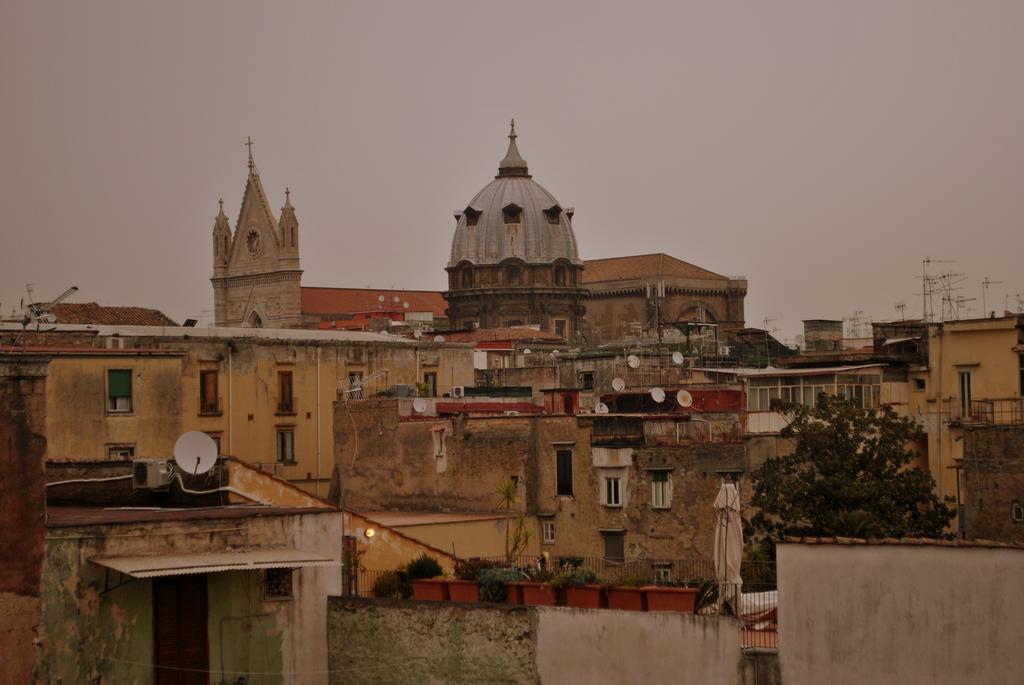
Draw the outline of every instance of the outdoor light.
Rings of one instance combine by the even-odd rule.
[[[371,528],[367,528],[365,532],[365,536],[369,539],[374,537],[376,532],[375,529]]]

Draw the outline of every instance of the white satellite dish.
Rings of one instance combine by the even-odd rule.
[[[595,405],[594,409],[595,413],[600,414],[609,414],[609,409],[607,405],[599,402]]]
[[[443,343],[445,340],[444,336],[440,335],[436,335],[433,340],[433,342],[438,343]]]
[[[612,380],[612,387],[615,392],[621,392],[625,389],[626,385],[625,381],[621,378],[617,377]]]
[[[413,408],[416,413],[423,413],[427,410],[428,406],[427,401],[423,398],[415,398],[412,404]]]
[[[413,330],[413,337],[416,339],[420,339],[422,336],[422,330],[418,328],[417,328]]]
[[[410,307],[410,306],[409,302],[406,301],[402,303],[403,308],[405,309],[409,309]]]
[[[552,350],[551,355],[553,357],[558,357],[560,353],[557,349],[556,350]]]
[[[401,299],[399,296],[394,296],[393,298],[393,302],[397,304],[398,303],[402,300]]]
[[[661,387],[657,387],[650,390],[650,395],[655,402],[659,403],[663,402],[666,396],[665,392]]]
[[[378,301],[380,302],[384,302],[386,298],[385,297],[384,295],[379,295],[378,297]]]
[[[627,364],[629,368],[634,369],[639,368],[640,364],[640,358],[635,355],[631,354],[627,356]]]
[[[671,356],[673,362],[677,365],[681,365],[684,361],[684,357],[682,353],[678,351],[674,351]]]
[[[691,394],[686,390],[679,390],[676,396],[677,401],[680,406],[685,407],[690,407],[693,403],[693,398]]]
[[[203,474],[211,470],[215,464],[218,457],[217,446],[211,437],[205,433],[198,431],[190,431],[183,434],[177,439],[174,449],[174,460],[179,469],[184,472],[193,475]]]
[[[523,350],[523,354],[526,355],[533,353],[531,352],[533,351],[529,348],[527,348]]]

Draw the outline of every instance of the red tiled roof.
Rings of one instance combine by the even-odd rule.
[[[563,341],[562,337],[554,334],[538,330],[525,326],[518,326],[505,328],[484,328],[467,331],[452,331],[444,334],[446,339],[451,342],[494,342],[517,341],[534,341],[558,343]]]
[[[440,291],[390,290],[347,288],[301,287],[301,302],[303,314],[349,314],[357,312],[365,312],[381,308],[380,296],[385,296],[384,307],[391,308],[395,305],[394,298],[400,297],[399,307],[404,302],[409,302],[409,308],[405,311],[416,312],[430,311],[437,317],[444,317],[447,304]]]
[[[163,326],[177,326],[177,323],[158,310],[147,308],[127,306],[101,306],[94,302],[84,303],[65,303],[55,304],[50,311],[55,317],[58,323],[67,324],[120,325]]]
[[[705,279],[728,280],[726,277],[678,259],[664,253],[586,260],[583,275],[583,283],[590,283],[621,280],[628,280],[657,277],[672,277],[692,279]]]

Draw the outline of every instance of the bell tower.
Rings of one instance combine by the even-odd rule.
[[[299,224],[290,197],[291,191],[287,190],[279,221],[271,209],[252,155],[252,141],[248,138],[248,175],[237,220],[233,232],[223,209],[223,200],[213,228],[213,284],[215,304],[215,322],[217,326],[240,327],[301,328],[301,272],[298,249]]]

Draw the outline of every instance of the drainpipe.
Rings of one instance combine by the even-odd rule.
[[[234,454],[233,445],[233,432],[232,428],[233,422],[232,420],[233,416],[233,395],[232,355],[232,345],[230,340],[227,347],[228,355],[228,436],[228,454]]]
[[[316,495],[319,496],[319,492],[321,475],[321,404],[320,381],[320,370],[321,350],[320,346],[316,346],[316,381],[315,386],[316,390],[316,475],[317,479],[315,489]]]

